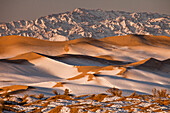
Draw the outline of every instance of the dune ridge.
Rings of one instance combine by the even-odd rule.
[[[19,54],[23,54],[29,52],[35,52],[44,54],[49,55],[57,56],[58,55],[71,53],[72,54],[86,54],[81,52],[83,52],[83,50],[89,52],[91,51],[92,56],[105,55],[106,55],[106,52],[119,48],[115,46],[126,46],[130,47],[137,46],[145,46],[160,47],[164,47],[169,48],[170,44],[170,37],[166,36],[155,36],[147,35],[143,36],[139,35],[127,35],[125,36],[119,36],[107,37],[99,40],[90,38],[83,38],[69,41],[55,42],[41,40],[29,37],[15,36],[6,36],[0,37],[0,48],[1,46],[0,53],[0,57],[4,57],[4,58],[12,56],[13,57]],[[101,52],[102,53],[96,52],[101,50]],[[65,49],[66,47],[68,50],[67,52]],[[95,52],[97,54],[92,54]],[[98,51],[93,50],[95,49]]]
[[[34,87],[34,89],[26,90],[24,92],[30,94],[37,94],[42,93],[46,95],[53,95],[52,90],[54,89],[59,91],[60,93],[67,88],[75,95],[87,94],[100,93],[105,93],[105,90],[112,87],[116,87],[125,91],[125,94],[135,91],[140,93],[151,94],[151,90],[156,87],[162,89],[166,88],[169,92],[169,74],[170,76],[169,68],[170,42],[169,37],[165,36],[131,35],[121,36],[108,37],[101,39],[82,38],[74,40],[68,41],[56,42],[46,41],[29,37],[15,36],[8,36],[0,37],[0,83],[0,87],[8,87],[15,85],[19,85],[31,87]],[[23,95],[23,92],[18,95]]]

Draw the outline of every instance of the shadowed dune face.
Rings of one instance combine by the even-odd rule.
[[[0,59],[0,62],[10,63],[19,64],[32,65],[34,65],[28,61],[29,60],[23,59],[12,60],[4,59]]]
[[[95,57],[86,55],[70,54],[62,54],[64,55],[54,56],[49,56],[45,55],[45,56],[55,60],[63,62],[71,65],[80,66],[101,66],[116,65],[123,65],[128,63],[129,62],[115,61],[113,60],[109,57],[111,59],[107,60],[108,58],[104,56],[105,57]]]
[[[124,65],[124,67],[128,67],[132,66],[139,69],[143,69],[152,70],[152,69],[157,71],[164,70],[167,72],[169,72],[169,70],[168,70],[170,67],[170,62],[169,61],[170,59],[168,59],[161,61],[154,58],[150,58],[136,62],[127,64],[128,65]]]
[[[170,54],[170,37],[162,36],[129,35],[123,36],[107,37],[102,39],[96,40],[98,39],[85,38],[62,42],[53,42],[36,39],[30,37],[12,36],[0,37],[0,87],[4,87],[12,85],[16,85],[31,86],[39,88],[37,92],[34,90],[30,91],[38,93],[43,88],[50,90],[55,89],[59,90],[63,90],[67,88],[71,90],[73,94],[85,94],[94,93],[93,90],[96,90],[95,93],[105,93],[106,88],[115,87],[128,91],[133,91],[141,92],[147,94],[152,94],[151,90],[154,88],[168,88],[169,84],[170,66],[170,62],[169,58]],[[86,90],[88,91],[80,89],[82,88],[88,89]]]
[[[164,60],[165,61],[160,61],[156,59],[152,58],[149,59],[149,60],[142,64],[138,66],[135,67],[138,69],[145,70],[154,72],[155,73],[167,73],[164,75],[168,74],[167,75],[169,74],[170,76],[170,69],[169,71],[170,67],[170,62],[168,62],[170,59]]]

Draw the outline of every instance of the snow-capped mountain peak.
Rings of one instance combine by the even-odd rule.
[[[36,38],[54,41],[59,41],[70,40],[78,38],[87,37],[92,37],[97,39],[100,38],[111,36],[116,36],[129,34],[162,35],[170,36],[170,17],[169,15],[153,13],[141,12],[135,12],[113,11],[106,11],[98,9],[97,10],[93,10],[80,8],[77,8],[73,10],[73,11],[45,16],[34,20],[28,20],[12,21],[8,23],[1,23],[0,26],[0,36],[13,35],[17,35],[34,37]]]

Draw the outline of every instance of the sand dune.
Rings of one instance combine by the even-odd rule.
[[[29,93],[36,93],[34,94],[43,93],[46,95],[52,95],[52,91],[53,89],[57,90],[61,92],[66,88],[70,89],[71,93],[76,95],[94,93],[105,93],[105,90],[111,87],[116,87],[123,90],[127,94],[131,92],[135,91],[142,94],[151,94],[152,88],[167,89],[169,90],[170,60],[169,61],[170,51],[170,42],[169,37],[161,36],[149,36],[127,35],[128,36],[113,37],[109,37],[99,40],[95,39],[85,38],[62,42],[53,42],[36,39],[30,37],[12,36],[0,37],[0,87],[8,87],[15,85],[30,86],[36,89],[25,90],[25,93],[22,92],[21,94]]]
[[[111,59],[108,60],[104,58],[100,57],[95,57],[86,55],[72,54],[62,54],[64,55],[53,56],[49,56],[45,55],[45,56],[55,60],[63,62],[71,65],[80,66],[101,66],[116,65],[123,65],[128,63],[129,62],[115,61]]]
[[[169,71],[170,66],[170,62],[169,61],[170,59],[167,59],[162,61],[158,60],[154,58],[147,58],[149,59],[141,60],[142,61],[132,63],[125,65],[125,67],[129,67],[133,66],[134,68],[139,69],[153,71],[159,71],[163,72],[170,73],[170,69]]]
[[[31,87],[20,85],[13,85],[11,86],[1,87],[0,90],[0,95],[7,94],[16,94],[22,92],[20,91],[25,91],[29,88]]]
[[[30,60],[38,59],[39,58],[43,57],[43,56],[34,52],[30,52],[22,54],[21,54],[14,57],[8,59],[8,60],[12,60],[25,59],[29,61]]]
[[[140,54],[146,58],[142,58],[145,59],[149,57],[155,57],[159,59],[159,58],[168,59],[170,54],[167,52],[169,49],[170,38],[166,36],[153,36],[149,35],[144,36],[138,35],[127,35],[125,36],[121,36],[107,37],[99,40],[90,38],[82,38],[74,40],[69,41],[55,42],[41,40],[29,37],[15,36],[6,36],[0,37],[0,58],[8,58],[16,56],[20,54],[22,54],[30,52],[35,52],[52,56],[57,56],[63,54],[79,54],[93,56],[108,55],[115,58],[116,60],[120,59],[121,60],[126,60],[125,57],[130,57],[126,59],[128,60],[131,58],[135,60],[136,58],[141,61],[140,57],[135,56]],[[162,54],[162,51],[168,53],[166,54]],[[155,56],[155,52],[160,54],[156,55]],[[121,53],[124,57],[120,56]],[[148,47],[149,45],[150,49]],[[155,49],[154,51],[152,50]]]
[[[45,54],[53,54],[51,55],[56,54],[54,55],[58,54],[62,54],[64,53],[64,49],[63,48],[65,44],[66,43],[60,42],[53,42],[41,40],[29,37],[15,36],[6,36],[4,37],[0,37],[0,48],[1,46],[0,53],[0,57],[2,58],[9,57],[13,57],[17,55],[29,52],[39,52]]]
[[[116,45],[125,46],[145,46],[143,45],[152,46],[170,46],[170,37],[166,36],[161,36],[145,35],[139,35],[131,34],[133,35],[119,36],[108,37],[100,39],[102,41]]]
[[[136,67],[140,69],[142,68],[151,69],[162,71],[164,70],[165,71],[168,73],[170,72],[169,67],[170,69],[170,63],[168,62],[170,59],[169,59],[162,61],[152,58],[151,58],[144,63]]]
[[[35,52],[43,54],[56,56],[59,55],[67,53],[70,53],[67,51],[72,51],[70,52],[74,54],[79,53],[79,47],[80,45],[82,49],[89,51],[87,54],[90,53],[95,53],[97,52],[99,54],[97,50],[103,51],[107,50],[108,47],[103,46],[104,42],[98,41],[97,43],[96,40],[88,38],[83,38],[70,41],[56,42],[46,41],[29,37],[17,36],[3,36],[5,37],[0,37],[0,48],[1,46],[0,53],[0,58],[7,58],[17,56],[17,55],[26,53],[31,52]],[[66,46],[70,50],[66,51]],[[77,49],[78,51],[77,53],[74,49]],[[101,54],[104,52],[100,53]],[[99,46],[100,44],[100,48]]]
[[[147,63],[151,62],[152,65],[153,60],[158,62],[158,60],[151,58],[141,61],[133,63],[121,65],[99,66],[77,66],[65,64],[56,60],[59,57],[63,56],[63,60],[65,56],[69,57],[75,55],[66,55],[56,56],[58,57],[43,55],[41,55],[37,53],[30,52],[30,53],[19,55],[15,57],[8,59],[9,61],[12,60],[17,60],[22,59],[26,60],[32,64],[33,65],[28,65],[17,63],[5,62],[1,63],[2,65],[1,67],[0,65],[1,79],[4,81],[11,81],[9,82],[0,82],[2,86],[19,84],[22,85],[31,86],[37,88],[39,87],[61,89],[69,88],[72,92],[74,94],[87,94],[86,91],[78,90],[80,91],[75,91],[72,86],[75,83],[81,85],[78,87],[86,87],[87,84],[89,88],[91,86],[92,89],[95,84],[95,87],[102,88],[102,91],[104,91],[103,88],[106,89],[110,87],[116,86],[117,87],[126,90],[133,90],[133,89],[135,85],[135,91],[146,93],[150,94],[150,93],[149,89],[142,88],[142,92],[139,85],[144,85],[144,84],[148,87],[154,88],[155,87],[164,88],[168,88],[168,81],[167,76],[162,76],[162,78],[159,74],[150,72],[144,70],[140,70],[139,66],[143,67],[148,68],[148,64]],[[150,83],[148,77],[151,78],[155,77],[156,76],[158,77],[157,81],[151,81],[154,83]],[[132,66],[136,68],[138,69],[129,68],[131,69],[127,68]],[[142,81],[144,81],[139,83],[139,77]],[[167,63],[166,64],[165,68],[168,68]],[[137,77],[133,77],[135,71],[135,76],[139,76]],[[76,59],[78,60],[80,56]],[[129,85],[129,84],[133,84],[134,85]],[[93,61],[89,61],[92,62],[93,64]],[[95,58],[94,61],[96,60]],[[165,60],[168,61],[170,60]],[[166,61],[161,61],[164,62]]]

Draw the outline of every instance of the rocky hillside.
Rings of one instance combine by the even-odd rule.
[[[130,34],[140,34],[151,35],[149,34],[156,35],[163,35],[170,36],[170,17],[169,15],[153,13],[141,12],[138,13],[134,12],[112,11],[95,10],[91,10],[85,9],[77,8],[71,12],[67,12],[58,14],[54,14],[43,17],[41,17],[35,20],[28,20],[12,21],[8,23],[1,23],[0,26],[0,36],[13,35],[17,35],[34,37],[36,38],[54,41],[59,40],[61,41],[66,40],[70,40],[83,37],[92,37],[97,39],[110,36],[114,36]]]

